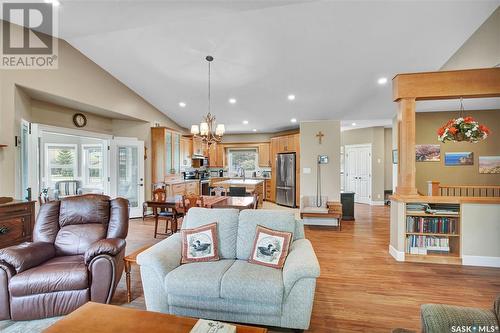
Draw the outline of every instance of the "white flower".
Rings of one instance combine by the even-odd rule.
[[[477,123],[473,126],[472,130],[475,131],[479,130],[478,129],[478,127]]]
[[[469,130],[464,134],[468,137],[470,137],[472,134],[471,130]]]
[[[455,121],[455,124],[459,124],[463,122],[464,119],[461,117],[459,119],[458,117]]]

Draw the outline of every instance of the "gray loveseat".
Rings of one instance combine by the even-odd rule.
[[[310,241],[305,239],[303,226],[291,213],[274,210],[251,210],[217,209],[191,208],[185,218],[182,228],[192,228],[218,221],[219,253],[221,261],[192,263],[180,265],[181,255],[181,237],[178,233],[162,241],[140,254],[137,259],[140,268],[147,309],[176,315],[252,324],[300,329],[309,328],[315,290],[316,280],[320,273],[320,268]],[[282,270],[253,264],[247,262],[251,252],[257,224],[276,230],[293,232],[293,241]]]

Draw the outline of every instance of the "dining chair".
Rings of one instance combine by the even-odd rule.
[[[254,198],[253,209],[258,209],[259,197],[259,196],[256,192],[253,196]]]
[[[154,215],[154,211],[150,213],[148,211],[148,206],[147,202],[144,202],[143,204],[142,217],[143,222],[145,219],[145,217],[152,216]],[[153,183],[152,186],[152,194],[154,191],[155,190],[160,188],[166,190],[166,184],[162,182],[157,182],[159,183]]]
[[[155,215],[155,220],[154,239],[158,234],[163,235],[168,235],[168,226],[170,221],[170,229],[172,234],[177,231],[177,212],[174,206],[170,208],[164,208],[159,211],[155,209],[154,213]],[[158,188],[153,191],[153,201],[166,201],[167,196],[166,194],[166,190],[162,188]],[[165,219],[165,233],[159,233],[158,230],[159,219],[161,218]]]
[[[187,201],[188,205],[186,207],[185,205],[186,214],[190,208],[195,207],[204,207],[203,198],[203,196],[195,195],[187,195],[186,197],[185,195],[183,202],[186,203]],[[199,204],[197,203],[200,202]]]
[[[246,188],[244,187],[229,187],[229,191],[228,194],[229,196],[242,197],[246,196]]]

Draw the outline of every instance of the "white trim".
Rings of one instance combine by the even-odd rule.
[[[310,217],[303,217],[302,222],[305,225],[329,226],[333,226],[338,227],[338,219],[334,218]]]
[[[37,124],[40,132],[45,132],[63,135],[79,136],[92,138],[97,139],[109,140],[113,139],[113,136],[108,134],[104,134],[96,132],[92,132],[84,130],[78,129],[69,128],[53,126],[49,125]]]
[[[105,155],[107,150],[108,142],[103,140],[101,143],[85,144],[80,144],[81,148],[81,159],[80,164],[81,174],[82,188],[88,187],[87,188],[97,189],[103,191],[103,193],[107,193],[107,188],[106,165],[106,160],[107,160]],[[88,148],[102,148],[102,161],[101,176],[102,180],[101,185],[102,186],[96,187],[92,184],[87,183],[88,179],[87,175],[88,167],[87,155],[86,150]]]
[[[477,256],[463,255],[462,258],[462,263],[463,265],[472,266],[476,266],[495,267],[500,268],[500,257],[482,256]]]
[[[384,201],[379,201],[381,200],[376,201],[372,200],[370,204],[373,205],[379,206],[383,206],[384,205]]]
[[[393,245],[389,245],[389,254],[396,260],[401,262],[405,261],[405,253],[401,251],[395,250],[397,249],[392,246]]]
[[[370,206],[372,201],[373,177],[373,159],[372,157],[373,147],[372,143],[363,143],[365,144],[360,144],[344,145],[344,175],[345,179],[344,186],[347,191],[356,192],[356,191],[351,189],[351,185],[348,181],[347,173],[349,168],[349,150],[352,148],[369,148],[369,164],[368,162],[369,169],[368,194],[369,196],[366,201],[359,201],[359,198],[357,194],[355,194],[355,203],[370,204]]]

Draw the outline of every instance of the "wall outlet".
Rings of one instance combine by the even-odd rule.
[[[311,168],[303,168],[303,174],[311,174]]]
[[[379,164],[381,164],[381,160],[379,157],[377,160],[378,165]]]
[[[377,198],[380,199],[381,198],[381,194],[377,194]]]

